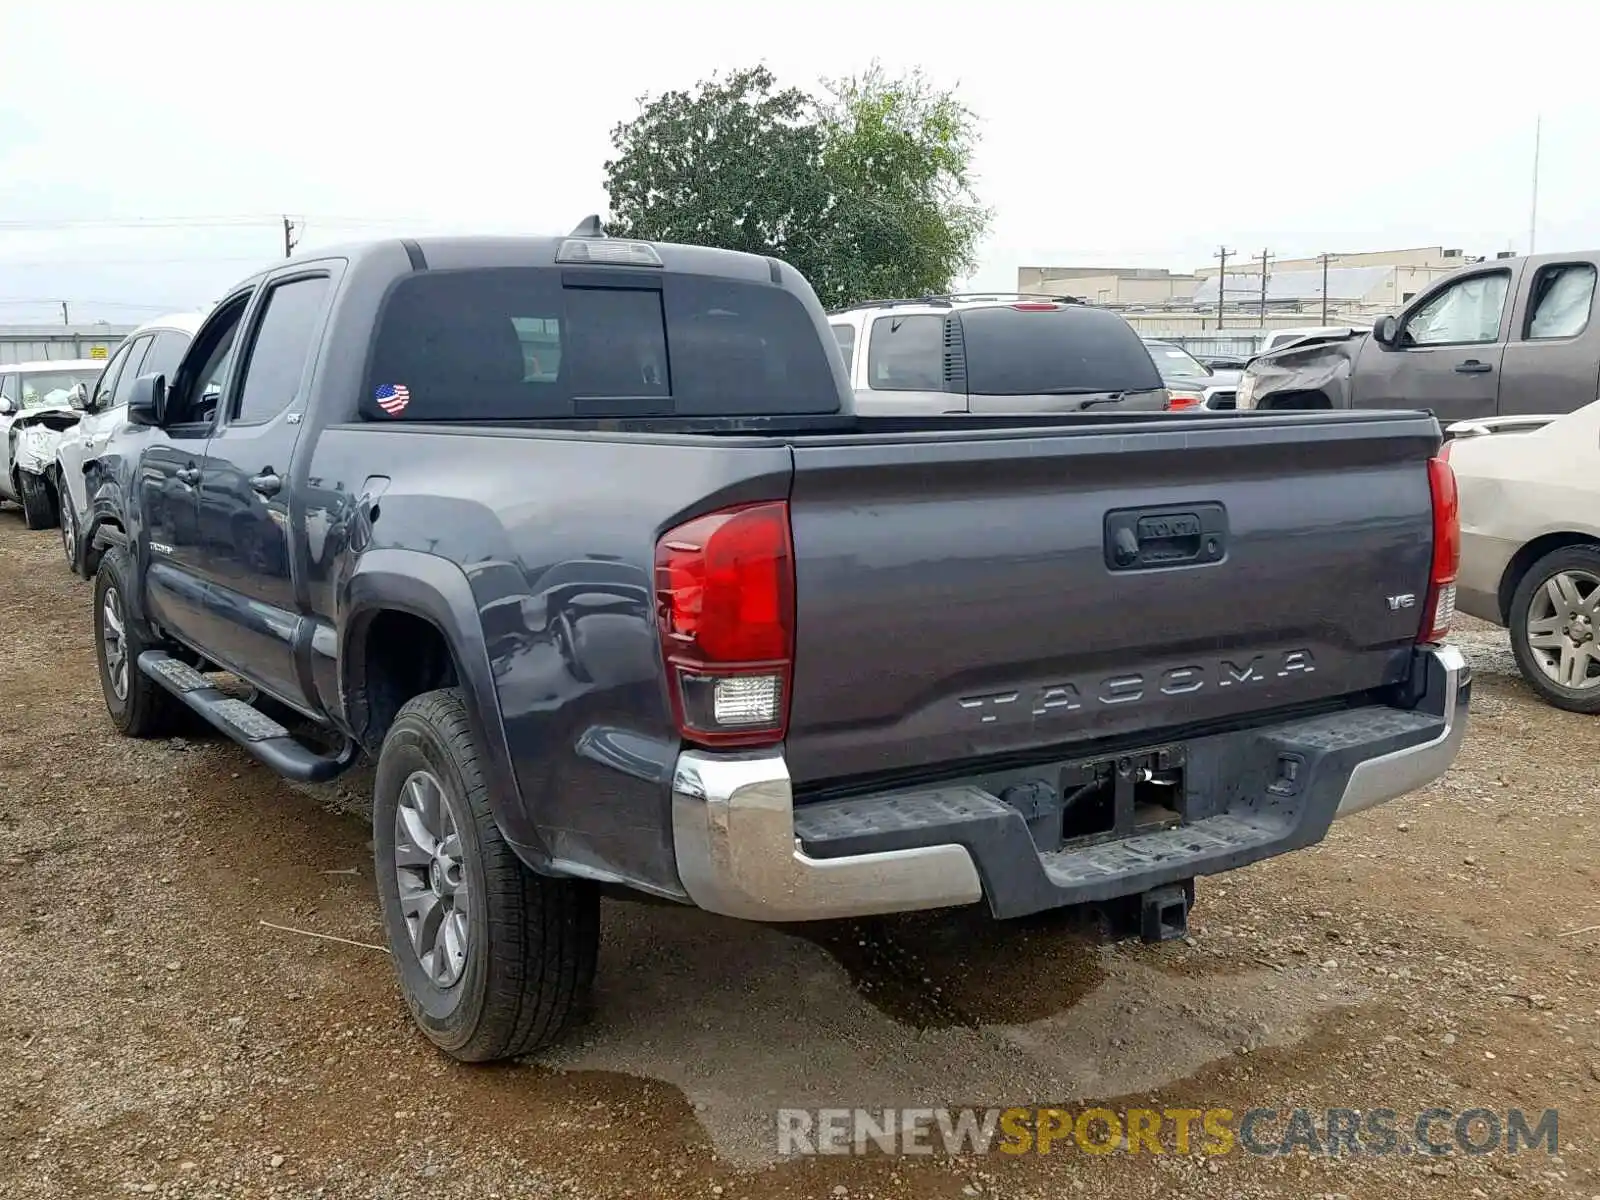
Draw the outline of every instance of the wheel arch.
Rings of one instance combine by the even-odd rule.
[[[366,552],[341,592],[338,675],[340,699],[350,731],[371,752],[376,752],[396,712],[412,696],[442,686],[460,686],[475,739],[485,754],[493,814],[506,839],[535,865],[549,857],[520,793],[502,719],[497,689],[475,597],[465,573],[455,563],[421,551],[385,548]],[[395,639],[422,638],[420,645],[404,642],[406,654],[389,652]],[[414,672],[405,665],[413,649],[421,650]],[[447,656],[447,661],[429,660],[436,653]]]
[[[1570,531],[1556,531],[1541,535],[1527,543],[1516,552],[1508,562],[1498,586],[1496,600],[1502,624],[1509,626],[1511,602],[1521,582],[1533,565],[1552,552],[1572,546],[1587,545],[1600,547],[1600,539],[1593,535]]]

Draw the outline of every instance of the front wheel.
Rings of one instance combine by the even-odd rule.
[[[1600,713],[1600,605],[1600,547],[1589,545],[1563,547],[1541,558],[1527,571],[1513,595],[1508,616],[1510,639],[1519,670],[1532,687],[1550,704],[1568,711],[1587,714]]]
[[[125,549],[112,546],[101,559],[95,579],[93,621],[100,677],[107,710],[116,729],[127,737],[148,738],[169,735],[178,728],[183,711],[178,700],[138,668],[137,659],[144,650],[155,648],[142,635],[127,603],[133,576]]]
[[[60,505],[60,527],[63,552],[69,569],[75,574],[81,574],[79,535],[79,524],[69,493],[63,488],[58,488],[58,495],[64,500]]]
[[[445,689],[419,695],[402,707],[384,741],[377,765],[373,811],[376,878],[388,942],[405,999],[422,1033],[452,1057],[465,1062],[485,1062],[530,1053],[556,1040],[587,1005],[599,945],[599,895],[589,881],[542,877],[528,870],[504,839],[491,814],[481,760],[459,689]]]
[[[28,528],[33,530],[48,529],[56,524],[57,514],[55,497],[48,483],[43,477],[27,471],[19,471],[17,477],[19,499],[23,509],[25,523]]]

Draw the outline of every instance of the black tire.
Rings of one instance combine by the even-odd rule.
[[[1508,632],[1517,664],[1525,680],[1548,703],[1563,710],[1584,714],[1600,714],[1600,684],[1577,688],[1562,685],[1546,674],[1539,656],[1530,644],[1529,625],[1532,607],[1550,580],[1561,573],[1577,571],[1600,579],[1600,545],[1575,545],[1557,549],[1534,563],[1523,576],[1513,595],[1508,612]],[[1600,637],[1600,629],[1592,616],[1587,623],[1592,647]]]
[[[101,558],[95,579],[93,617],[97,663],[107,710],[118,732],[128,737],[151,738],[170,735],[181,727],[185,710],[182,703],[138,669],[137,659],[145,650],[161,647],[147,638],[129,612],[125,598],[132,593],[132,572],[125,549],[111,546]],[[122,624],[121,693],[113,674],[114,665],[108,661],[108,599],[115,592],[114,607]]]
[[[415,697],[400,710],[383,743],[377,765],[373,809],[376,876],[387,939],[405,1000],[422,1032],[450,1056],[464,1062],[487,1062],[530,1053],[555,1041],[587,1007],[599,945],[599,890],[589,881],[543,877],[528,869],[504,840],[492,816],[481,761],[460,691],[446,688]],[[442,987],[424,967],[402,914],[396,850],[396,822],[404,787],[421,772],[438,784],[455,818],[452,823],[460,842],[460,866],[468,897],[464,908],[468,943],[459,977]]]
[[[83,575],[83,570],[81,536],[75,511],[69,493],[58,484],[57,495],[66,501],[59,505],[59,519],[63,552],[69,569],[76,575]]]
[[[26,471],[18,471],[18,493],[27,528],[34,530],[53,528],[57,521],[57,508],[54,494],[45,478]]]

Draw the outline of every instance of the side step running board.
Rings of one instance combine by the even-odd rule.
[[[285,778],[299,782],[324,782],[337,776],[353,764],[359,752],[355,742],[348,742],[336,755],[321,755],[294,739],[286,728],[245,701],[222,693],[204,674],[160,650],[147,650],[137,660],[139,669],[270,769]]]

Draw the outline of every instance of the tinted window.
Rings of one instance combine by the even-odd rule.
[[[141,375],[162,374],[170,381],[189,344],[189,335],[180,332],[168,330],[157,333],[153,345],[147,353],[139,371]]]
[[[558,350],[553,380],[540,378],[539,382],[560,382],[562,357],[567,362],[566,383],[573,397],[624,398],[664,398],[670,396],[665,325],[661,291],[606,288],[565,289],[565,357]],[[564,322],[555,321],[559,334]]]
[[[103,411],[111,406],[111,397],[118,381],[118,376],[128,361],[132,347],[131,343],[124,343],[112,357],[102,372],[92,390],[91,399],[91,407],[96,411]]]
[[[844,361],[847,373],[852,372],[855,343],[855,330],[852,325],[830,325]]]
[[[259,318],[232,413],[234,422],[244,424],[265,422],[287,407],[297,396],[329,285],[326,276],[292,281],[272,287],[265,300],[265,311]]]
[[[1582,263],[1553,265],[1541,268],[1534,281],[1530,297],[1530,315],[1525,337],[1529,339],[1564,338],[1577,336],[1588,324],[1596,280],[1596,270],[1591,264]]]
[[[869,386],[875,390],[898,391],[944,391],[943,357],[944,317],[939,315],[888,315],[874,320],[869,338],[868,353]]]
[[[775,286],[698,276],[517,268],[435,271],[409,276],[395,287],[381,314],[362,413],[377,420],[542,419],[592,415],[752,415],[837,411],[839,399],[828,349],[800,298]]]
[[[1402,339],[1412,345],[1468,344],[1494,343],[1497,339],[1510,279],[1509,273],[1498,272],[1464,279],[1435,294],[1409,317]]]
[[[1076,306],[1042,310],[995,306],[961,312],[970,395],[1020,395],[1153,390],[1163,385],[1144,342],[1122,318],[1110,312]]]
[[[154,339],[153,335],[148,335],[138,339],[133,345],[124,363],[119,376],[113,387],[107,407],[119,407],[126,404],[130,397],[133,383],[146,371],[143,363],[148,357],[148,351]]]
[[[246,293],[226,298],[216,309],[192,341],[193,356],[187,353],[174,374],[174,382],[169,393],[169,424],[212,424],[222,386],[226,379],[242,319],[251,294]]]

